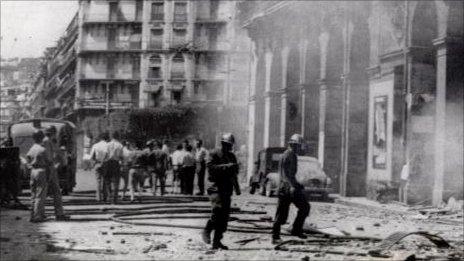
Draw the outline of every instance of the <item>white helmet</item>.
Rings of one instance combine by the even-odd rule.
[[[224,133],[221,138],[221,142],[223,142],[228,143],[233,145],[235,143],[235,139],[232,133]]]
[[[293,134],[290,139],[289,142],[290,143],[297,144],[301,144],[303,143],[303,139],[302,135],[298,134]]]

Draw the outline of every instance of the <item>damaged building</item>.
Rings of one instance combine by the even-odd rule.
[[[345,196],[365,196],[377,198],[381,190],[398,188],[402,166],[409,161],[410,169],[409,202],[432,202],[436,205],[451,196],[462,198],[463,194],[463,60],[463,1],[241,1],[239,6],[241,22],[253,42],[249,104],[248,166],[253,166],[258,151],[266,147],[284,146],[292,133],[303,133],[307,146],[305,154],[318,158],[325,171],[333,179],[333,190]]]

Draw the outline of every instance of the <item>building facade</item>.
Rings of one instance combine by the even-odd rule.
[[[246,101],[249,79],[249,55],[251,43],[235,17],[236,1],[212,1],[114,0],[80,0],[78,12],[72,20],[56,46],[48,49],[44,55],[45,64],[41,78],[36,80],[37,91],[31,103],[36,116],[67,119],[75,122],[79,129],[78,146],[88,138],[86,132],[92,126],[101,125],[101,119],[111,112],[124,112],[139,108],[149,108],[180,104],[217,107],[234,106],[246,108]],[[241,128],[245,125],[246,117],[243,117]],[[242,140],[246,140],[244,131]]]
[[[29,111],[25,108],[28,106],[28,101],[27,97],[33,88],[33,83],[40,63],[40,59],[34,58],[14,58],[6,60],[2,59],[0,69],[0,137],[2,138],[6,137],[8,125],[24,116]]]
[[[302,133],[307,143],[306,154],[318,158],[327,174],[332,178],[335,191],[348,196],[367,196],[375,199],[382,189],[399,186],[401,169],[406,162],[410,163],[409,201],[433,201],[434,205],[452,195],[462,198],[463,166],[463,73],[459,68],[463,68],[463,2],[457,1],[242,1],[239,6],[241,21],[253,42],[253,53],[249,102],[248,166],[252,166],[258,151],[264,147],[284,146],[292,133]]]

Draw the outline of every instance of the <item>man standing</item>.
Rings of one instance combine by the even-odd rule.
[[[108,160],[106,164],[107,170],[106,169],[107,178],[110,180],[112,196],[111,201],[112,204],[117,204],[119,188],[121,164],[120,163],[123,159],[123,145],[119,141],[120,137],[119,132],[115,131],[112,136],[111,140],[108,144]]]
[[[162,149],[162,143],[158,141],[157,140],[155,149],[153,152],[154,163],[155,165],[152,180],[153,178],[153,196],[154,194],[155,196],[158,185],[158,180],[160,184],[160,191],[161,195],[165,195],[165,189],[166,171],[168,167],[168,154],[165,153]]]
[[[124,141],[126,142],[123,142],[123,160],[121,166],[121,178],[124,184],[123,187],[122,195],[121,199],[125,201],[125,194],[127,190],[128,186],[129,172],[130,167],[132,163],[133,155],[133,149],[131,145],[128,141]]]
[[[180,143],[176,148],[176,150],[172,153],[171,158],[172,163],[173,179],[172,186],[173,188],[172,193],[177,193],[180,186],[180,174],[182,166],[182,156],[183,158],[182,146]]]
[[[281,242],[280,233],[281,225],[285,224],[288,217],[290,203],[292,203],[299,209],[293,225],[291,233],[293,235],[303,239],[307,237],[302,231],[304,222],[310,211],[310,206],[304,193],[304,186],[299,183],[296,179],[297,167],[298,162],[297,155],[300,149],[302,142],[302,136],[298,134],[293,134],[289,142],[287,150],[282,154],[279,165],[280,181],[278,195],[278,203],[275,220],[273,227],[272,243],[277,244]]]
[[[58,147],[57,142],[56,135],[57,131],[55,126],[51,125],[45,129],[45,137],[43,140],[43,146],[44,146],[49,159],[48,186],[52,194],[54,204],[56,220],[68,220],[69,216],[64,215],[64,210],[62,205],[62,201],[61,192],[57,170],[63,163],[63,159]]]
[[[43,132],[40,130],[36,130],[32,136],[34,141],[34,145],[30,148],[26,156],[28,168],[32,169],[31,170],[30,175],[30,180],[31,198],[32,202],[31,207],[31,213],[30,222],[41,222],[45,221],[45,202],[47,194],[47,182],[48,176],[47,172],[50,165],[49,158],[46,151],[45,147],[43,147],[42,143],[44,136]]]
[[[184,152],[182,162],[183,163],[182,170],[182,178],[181,183],[184,186],[181,185],[182,190],[182,194],[194,195],[193,194],[194,181],[195,171],[195,157],[193,154],[191,145],[186,145],[186,148]]]
[[[105,179],[106,175],[106,161],[108,158],[108,146],[109,136],[107,132],[100,134],[100,141],[94,144],[91,149],[90,157],[93,162],[93,169],[95,174],[96,180],[96,201],[107,201],[109,191],[105,190],[108,188],[104,184]]]
[[[197,166],[196,170],[197,174],[198,185],[199,191],[196,195],[203,195],[204,193],[204,183],[206,166],[206,162],[207,150],[203,147],[203,143],[201,139],[199,139],[196,144],[196,148],[195,157]]]
[[[230,211],[231,199],[234,188],[237,195],[241,194],[237,178],[238,172],[239,170],[236,157],[232,151],[232,148],[235,141],[234,136],[229,133],[222,135],[221,142],[221,148],[213,151],[209,154],[207,162],[208,174],[209,172],[208,178],[213,184],[207,189],[212,205],[212,213],[211,217],[208,221],[202,235],[202,237],[205,243],[210,244],[211,240],[210,235],[213,229],[215,231],[212,246],[213,249],[223,249],[227,251],[228,247],[222,244],[221,241],[223,234],[227,229]]]

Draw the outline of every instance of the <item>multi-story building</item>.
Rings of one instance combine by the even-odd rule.
[[[99,0],[86,1],[80,0],[78,11],[56,46],[49,50],[45,57],[47,69],[42,79],[35,82],[43,94],[37,94],[35,103],[40,105],[41,98],[44,105],[43,116],[63,118],[74,121],[81,130],[86,131],[82,126],[110,112],[179,104],[187,104],[223,106],[246,106],[246,100],[242,95],[247,93],[249,66],[249,40],[244,35],[235,18],[236,2],[208,0],[200,1],[124,0],[115,1]],[[34,107],[39,112],[43,110]]]
[[[40,59],[32,58],[14,58],[6,60],[2,59],[0,69],[1,76],[0,81],[0,136],[5,137],[8,125],[15,121],[21,119],[26,112],[25,108],[27,104],[27,94],[31,91],[33,83],[39,64]]]
[[[197,102],[226,102],[228,90],[227,80],[230,68],[230,50],[234,47],[235,24],[231,22],[235,3],[228,1],[80,1],[78,20],[79,34],[77,46],[78,59],[75,109],[90,109],[103,108],[108,105],[112,108],[154,107],[170,104]]]
[[[257,151],[266,146],[284,146],[292,133],[302,133],[308,145],[307,154],[318,158],[327,174],[333,179],[334,189],[343,195],[375,197],[387,187],[399,188],[402,166],[408,162],[410,166],[408,197],[413,201],[433,201],[437,205],[451,196],[463,197],[463,166],[463,69],[464,54],[463,1],[242,1],[240,8],[242,21],[253,41],[252,77],[249,101],[249,163],[253,162]]]

